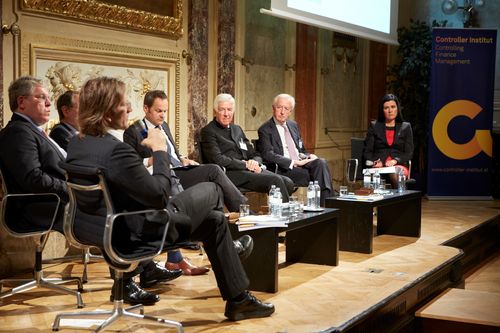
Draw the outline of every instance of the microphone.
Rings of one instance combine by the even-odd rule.
[[[145,125],[144,121],[140,120],[137,124],[138,124],[140,134],[142,138],[143,139],[147,138],[148,134],[148,130],[145,126]]]

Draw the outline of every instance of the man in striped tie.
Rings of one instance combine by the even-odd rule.
[[[260,126],[258,130],[259,141],[257,147],[265,163],[278,165],[277,172],[291,178],[296,186],[307,186],[310,181],[317,181],[321,189],[321,204],[324,205],[325,198],[333,195],[332,178],[326,160],[306,151],[300,132],[298,124],[289,118],[295,107],[295,100],[293,96],[286,94],[279,94],[274,99],[272,107],[273,109],[273,117]]]

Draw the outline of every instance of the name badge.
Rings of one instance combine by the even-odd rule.
[[[247,151],[248,150],[247,147],[246,143],[241,139],[239,143],[240,149]]]
[[[299,149],[302,149],[303,148],[303,144],[302,140],[299,140]]]

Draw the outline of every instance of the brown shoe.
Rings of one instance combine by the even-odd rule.
[[[182,270],[184,275],[201,275],[206,274],[209,270],[209,268],[205,267],[201,267],[195,266],[190,263],[188,259],[184,258],[178,263],[165,262],[165,267],[170,270],[180,269]]]

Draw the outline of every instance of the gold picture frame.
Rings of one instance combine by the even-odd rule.
[[[90,78],[103,75],[116,77],[125,82],[127,89],[127,96],[133,106],[133,112],[128,117],[132,121],[143,117],[143,97],[148,90],[159,89],[165,91],[169,98],[169,111],[167,115],[167,121],[175,130],[175,140],[179,141],[180,125],[180,76],[181,54],[174,52],[141,48],[105,43],[71,39],[38,34],[26,33],[23,37],[21,44],[21,75],[31,74],[42,79],[52,98],[51,120],[48,125],[49,129],[57,120],[57,113],[54,102],[59,94],[67,90],[78,90],[85,81]]]
[[[26,0],[20,0],[21,10],[41,14],[47,14],[54,15],[66,18],[73,18],[78,20],[107,25],[149,33],[164,35],[168,37],[176,40],[182,37],[183,33],[182,23],[183,9],[182,0],[150,0],[146,2],[139,0]],[[147,7],[143,4],[147,2]]]

